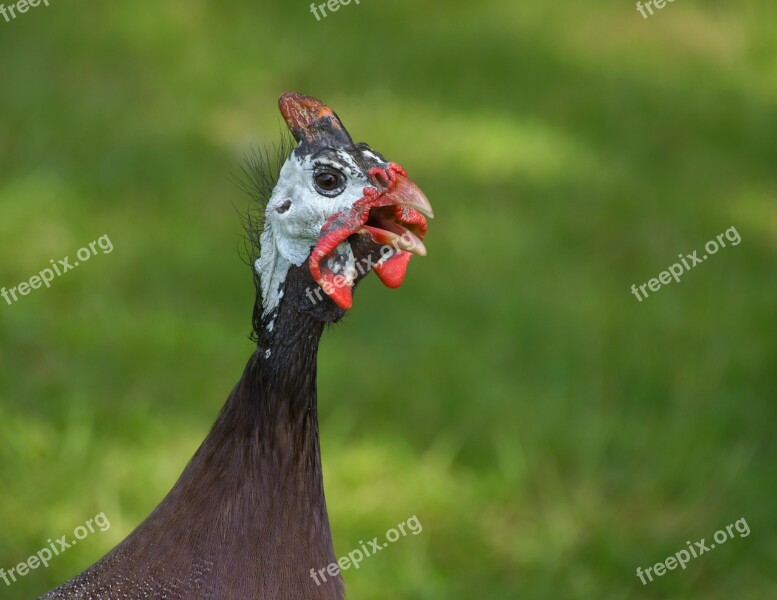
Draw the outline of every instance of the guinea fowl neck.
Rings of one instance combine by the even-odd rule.
[[[324,323],[300,300],[309,280],[303,270],[290,271],[279,308],[263,325],[261,340],[211,431],[169,494],[141,526],[90,570],[44,597],[48,600],[130,598],[169,598],[173,600],[244,600],[250,598],[273,598],[279,600],[343,600],[343,583],[341,577],[329,577],[319,586],[310,574],[336,562],[324,497],[316,405],[316,355]]]
[[[202,517],[211,521],[216,534],[231,542],[231,547],[224,548],[227,559],[242,562],[253,583],[242,590],[246,597],[309,598],[334,599],[342,596],[342,580],[334,578],[318,588],[310,576],[310,570],[323,568],[335,560],[324,495],[317,418],[316,365],[318,346],[324,324],[308,313],[298,309],[294,293],[287,293],[274,313],[272,331],[265,331],[243,374],[210,433],[179,483],[186,506],[198,505],[203,511]],[[297,590],[296,595],[287,595],[286,586]]]

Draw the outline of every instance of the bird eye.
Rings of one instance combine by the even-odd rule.
[[[338,182],[338,178],[334,175],[330,173],[321,173],[316,178],[316,182],[319,187],[326,191],[331,191],[337,188]]]
[[[317,173],[314,178],[314,182],[318,192],[324,195],[331,197],[339,195],[344,190],[344,176],[339,172],[332,170],[325,170]]]

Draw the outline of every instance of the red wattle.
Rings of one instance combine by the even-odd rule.
[[[401,251],[379,265],[376,265],[374,269],[376,274],[386,287],[391,288],[397,288],[401,286],[406,274],[408,264],[413,255],[409,252]]]
[[[339,285],[334,282],[337,277],[331,273],[327,273],[323,277],[320,285],[337,306],[344,310],[350,310],[353,303],[353,297],[351,285],[342,282],[341,276],[338,281]]]

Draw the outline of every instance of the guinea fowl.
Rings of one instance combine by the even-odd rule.
[[[372,269],[388,287],[400,286],[412,253],[424,254],[425,216],[433,216],[429,201],[398,164],[389,162],[365,143],[355,144],[334,112],[318,100],[289,92],[280,98],[280,110],[297,144],[274,174],[262,160],[251,168],[264,211],[263,229],[250,232],[260,242],[253,265],[257,292],[253,323],[257,347],[212,429],[169,494],[132,534],[87,571],[43,596],[43,600],[159,600],[343,599],[343,580],[338,576],[315,586],[309,570],[336,562],[323,490],[317,416],[316,364],[319,340],[325,324],[339,321],[352,305],[352,289]]]

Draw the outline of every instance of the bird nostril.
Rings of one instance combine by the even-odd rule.
[[[391,181],[391,176],[388,171],[384,169],[379,167],[375,167],[369,171],[369,175],[378,187],[382,187],[389,188]]]
[[[375,167],[368,172],[370,176],[377,186],[387,188],[390,192],[396,185],[398,175],[405,176],[407,175],[403,168],[396,163],[389,163],[388,168]]]

